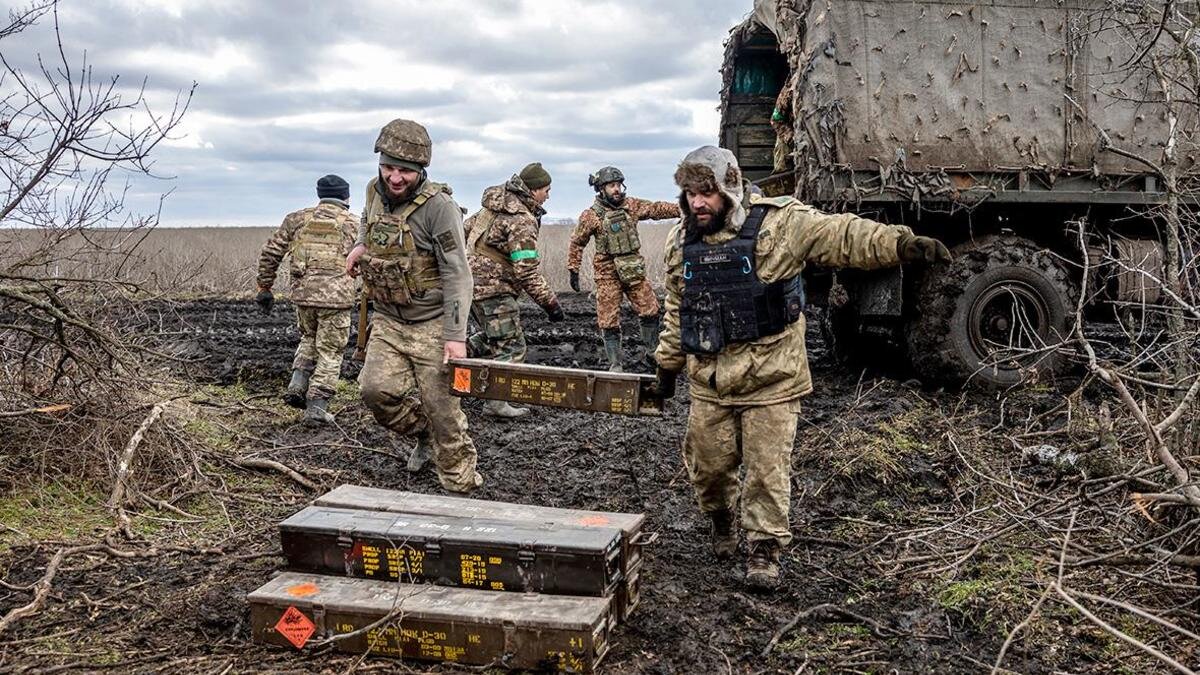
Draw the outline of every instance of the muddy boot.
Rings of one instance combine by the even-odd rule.
[[[427,433],[418,434],[414,448],[410,452],[407,462],[406,468],[409,473],[418,473],[428,462],[431,458],[433,453],[433,449],[431,440]]]
[[[330,399],[318,398],[309,399],[303,419],[305,424],[314,426],[318,425],[331,424],[334,420],[334,416],[327,410]]]
[[[776,540],[762,540],[749,543],[749,554],[746,569],[745,581],[750,590],[766,592],[774,591],[779,584],[780,574],[779,560],[780,556],[780,546]]]
[[[624,372],[621,345],[621,334],[619,329],[603,329],[603,339],[605,351],[607,357],[610,365],[609,372]]]
[[[657,364],[654,355],[657,348],[660,331],[660,321],[657,315],[649,317],[642,317],[640,320],[640,331],[644,352],[642,358],[643,362],[650,367],[655,367]]]
[[[530,413],[529,408],[514,407],[505,401],[493,400],[487,400],[484,405],[484,412],[493,417],[504,419],[513,419],[522,417]]]
[[[713,552],[720,561],[730,558],[736,553],[738,546],[738,537],[734,525],[734,513],[729,510],[721,510],[708,513],[711,524],[711,540]]]
[[[291,380],[282,398],[287,405],[294,408],[302,410],[306,409],[306,396],[310,378],[311,372],[298,369],[293,370]]]

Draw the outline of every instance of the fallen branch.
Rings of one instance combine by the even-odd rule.
[[[0,634],[20,620],[37,613],[43,606],[50,591],[52,583],[63,561],[67,558],[76,554],[105,549],[105,544],[91,544],[59,549],[51,559],[42,577],[33,585],[34,595],[33,599],[26,605],[12,609],[0,620]]]
[[[800,622],[809,617],[822,613],[827,613],[831,616],[849,619],[870,626],[874,634],[878,637],[898,637],[906,634],[882,625],[876,621],[832,603],[823,603],[798,612],[792,619],[778,630],[761,652],[762,657],[767,657],[781,638],[797,626]]]
[[[299,484],[311,490],[318,490],[319,486],[294,469],[274,460],[255,458],[240,458],[228,460],[240,467],[250,469],[264,469],[276,471],[287,476]]]
[[[124,502],[125,494],[128,488],[128,478],[134,454],[152,425],[160,418],[168,402],[164,401],[155,405],[149,414],[134,433],[125,447],[117,466],[117,478],[108,502],[108,508],[116,510],[118,523],[123,532],[129,537],[130,520],[124,509]]]
[[[1125,643],[1138,649],[1169,665],[1179,672],[1191,675],[1195,675],[1195,671],[1159,650],[1140,641],[1112,626],[1086,608],[1067,592],[1059,583],[1055,582],[1050,586],[1063,600],[1096,626]]]

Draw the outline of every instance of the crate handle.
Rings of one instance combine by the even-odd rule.
[[[485,393],[489,387],[490,369],[488,366],[483,366],[479,373],[480,383],[479,393]]]
[[[656,532],[639,532],[630,540],[630,544],[634,546],[646,546],[653,545],[659,539],[660,533]]]
[[[596,381],[596,377],[593,373],[586,376],[586,402],[589,406],[593,403]]]

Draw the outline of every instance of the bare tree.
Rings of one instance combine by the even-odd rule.
[[[128,88],[119,76],[95,73],[85,55],[73,56],[60,31],[57,2],[40,1],[9,12],[7,24],[0,28],[0,245],[6,252],[0,259],[0,422],[5,426],[4,441],[26,448],[19,456],[31,461],[37,440],[47,437],[47,424],[57,424],[58,440],[75,439],[81,447],[122,447],[130,432],[128,415],[154,397],[148,366],[155,354],[129,325],[129,315],[144,290],[124,273],[140,243],[157,222],[157,214],[131,214],[124,208],[130,175],[150,175],[154,150],[176,130],[190,101],[191,91],[180,92],[164,113],[151,107],[145,81]],[[24,32],[47,25],[54,33],[53,53],[37,55],[36,67],[23,67],[10,44]],[[111,475],[115,452],[91,455]]]

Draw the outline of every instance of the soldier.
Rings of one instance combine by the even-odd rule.
[[[551,322],[562,321],[565,317],[555,294],[540,271],[537,244],[541,220],[551,189],[551,177],[540,163],[531,163],[505,183],[484,190],[481,210],[466,222],[467,247],[475,288],[471,314],[482,330],[468,340],[472,356],[510,362],[523,362],[526,354],[526,343],[520,320],[518,296],[522,290],[545,310]],[[504,401],[488,400],[483,407],[486,413],[498,418],[517,418],[529,413],[528,408],[515,407]]]
[[[411,470],[431,454],[441,483],[446,490],[465,493],[483,484],[483,478],[476,470],[477,457],[458,398],[450,395],[444,368],[449,359],[466,357],[467,319],[471,301],[472,280],[465,250],[462,215],[447,186],[428,180],[426,170],[431,158],[431,141],[425,128],[416,122],[397,118],[383,128],[375,144],[380,172],[366,187],[366,202],[356,245],[345,261],[347,272],[363,275],[365,290],[375,307],[365,362],[360,378],[363,400],[380,424],[400,434],[416,435],[418,442],[408,465]]]
[[[357,231],[357,219],[349,211],[349,184],[339,176],[327,175],[317,181],[318,205],[289,214],[261,250],[257,278],[259,291],[256,300],[264,313],[269,313],[274,301],[272,290],[277,271],[283,257],[288,254],[291,279],[291,299],[296,308],[301,341],[294,356],[292,378],[283,398],[288,405],[305,410],[304,421],[309,424],[330,423],[333,419],[327,408],[334,394],[350,329],[351,318],[349,310],[355,301],[355,281],[344,272],[342,261],[354,243]]]
[[[807,262],[830,267],[881,268],[905,262],[948,261],[947,247],[932,238],[914,236],[908,228],[888,226],[848,214],[827,215],[789,197],[773,198],[749,197],[733,153],[707,145],[688,154],[675,172],[684,219],[670,234],[666,247],[666,308],[664,326],[656,354],[658,393],[673,395],[676,374],[687,367],[691,404],[683,448],[684,460],[701,509],[711,520],[713,549],[718,558],[730,558],[739,547],[734,511],[741,490],[741,526],[747,533],[749,551],[745,581],[752,589],[771,590],[778,584],[780,548],[789,544],[790,465],[800,399],[813,390],[805,350],[805,333],[799,276]],[[745,466],[745,487],[739,485],[739,465]]]
[[[640,220],[678,218],[680,214],[678,205],[668,202],[652,202],[626,196],[623,173],[610,165],[589,176],[589,183],[597,194],[593,205],[581,214],[571,238],[567,265],[570,275],[570,286],[576,292],[580,291],[579,274],[584,249],[591,238],[595,237],[594,270],[597,299],[597,321],[602,334],[610,371],[619,372],[623,370],[620,323],[620,307],[622,296],[626,296],[639,316],[641,337],[647,361],[654,352],[659,334],[659,304],[646,274],[645,260],[641,255],[637,224]]]

